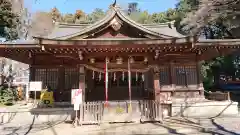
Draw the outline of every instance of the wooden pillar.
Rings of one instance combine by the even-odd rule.
[[[149,82],[148,78],[150,77],[148,77],[151,72],[149,71],[147,72],[142,73],[142,77],[144,77],[141,79],[144,79],[143,82],[144,89],[143,94],[145,97],[146,98],[148,98],[149,94],[148,96],[149,92],[148,94],[149,88],[148,80]]]
[[[35,64],[35,55],[34,55],[30,57],[29,58],[31,62],[29,68],[29,82],[34,81],[35,81],[35,75],[36,69],[33,65]],[[28,101],[30,96],[29,89],[30,87],[28,82],[28,86],[27,84],[26,88],[27,86],[26,91],[26,96],[25,94],[26,98],[27,103]],[[36,92],[34,95],[35,98],[36,94],[35,96]]]
[[[171,87],[172,91],[174,91],[176,90],[176,76],[174,72],[174,64],[175,63],[171,62],[169,64],[169,72],[170,78],[169,76],[171,86],[172,88]]]
[[[85,75],[86,71],[85,73],[85,68],[84,66],[80,66],[79,69],[79,89],[82,89],[82,105],[81,103],[78,116],[80,119],[79,118],[80,122],[80,126],[82,123],[83,118],[84,120],[84,110],[85,96],[85,90],[86,92],[85,87]]]
[[[161,103],[162,98],[161,100],[161,94],[160,79],[160,70],[158,65],[157,64],[154,68],[153,73],[153,77],[154,89],[155,97],[155,101],[157,101],[156,110],[156,120],[162,120],[162,110],[163,112],[161,105],[162,101]]]
[[[82,99],[84,103],[85,101],[85,70],[84,66],[80,66],[79,69],[79,88],[82,89]]]
[[[201,69],[201,64],[199,61],[197,64],[197,68],[198,82],[198,88],[200,91],[200,96],[204,96],[204,90],[202,77],[200,69]]]
[[[62,66],[59,67],[58,76],[59,74],[58,83],[59,81],[58,85],[58,89],[55,94],[56,101],[60,101],[60,102],[64,99],[62,99],[64,95],[62,94],[64,94],[65,86],[65,68]]]
[[[197,78],[198,88],[200,95],[200,96],[204,96],[204,91],[202,79],[201,70],[201,62],[199,62],[199,57],[197,54],[196,59],[196,66]]]
[[[29,70],[30,68],[29,81],[35,81],[35,66],[34,68],[31,64],[30,66]]]
[[[30,58],[28,59],[32,59],[29,61],[31,61],[29,69],[30,69],[29,80],[30,81],[35,81],[35,71],[36,71],[34,66],[33,66],[35,63],[35,56],[34,55]]]
[[[156,66],[155,66],[153,74],[153,82],[154,82],[153,86],[154,86],[155,100],[160,101],[160,82],[159,69],[158,65]]]

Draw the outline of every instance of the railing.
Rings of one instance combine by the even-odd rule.
[[[101,123],[101,122],[103,115],[103,111],[104,107],[102,103],[103,102],[85,102],[85,103],[80,105],[79,116],[78,116],[80,121],[83,123],[87,121],[88,124]]]
[[[218,92],[209,92],[208,95],[208,99],[211,100],[222,101],[226,100],[230,100],[230,97],[229,92],[225,93],[217,91]]]
[[[104,102],[85,102],[84,104],[80,105],[80,109],[78,115],[79,120],[81,124],[97,124],[109,122],[146,122],[146,121],[150,122],[157,121],[161,121],[162,119],[162,111],[160,102],[159,102],[152,100],[143,100],[139,101],[131,101],[131,103],[128,101],[110,101],[108,102],[108,106],[104,106]]]
[[[153,100],[143,100],[139,102],[140,109],[141,115],[141,121],[160,121],[162,118],[162,113],[161,109],[162,110],[160,102],[157,102]]]

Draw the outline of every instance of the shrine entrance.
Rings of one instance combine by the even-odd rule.
[[[115,71],[117,72],[113,72],[109,73],[108,82],[108,99],[109,101],[128,100],[130,99],[129,94],[129,86],[128,81],[129,77],[127,72]],[[86,101],[104,101],[105,99],[105,82],[104,75],[103,73],[90,70],[87,70],[86,73],[87,78],[86,79],[86,86],[87,84],[86,93]],[[151,89],[147,87],[150,82],[145,79],[147,79],[146,77],[150,78],[151,75],[150,72],[144,73],[139,73],[135,72],[137,73],[131,73],[131,79],[130,77],[131,83],[131,99],[134,100],[153,100],[154,98],[154,94],[153,89]]]
[[[98,61],[94,58],[90,58],[90,64],[85,66],[85,82],[86,86],[85,93],[85,101],[106,101],[141,100],[154,100],[153,79],[153,74],[147,64],[142,63],[138,63],[139,57],[125,56],[127,58],[118,57],[115,59],[110,57],[106,57],[107,63],[98,59]],[[107,69],[103,66],[107,64],[108,65]],[[141,62],[145,59],[141,56]],[[106,98],[107,95],[107,100]]]
[[[148,64],[147,57],[141,56],[126,56],[119,54],[121,56],[115,57],[110,56],[103,58],[99,57],[91,58],[87,65],[84,65],[85,69],[85,104],[82,105],[83,110],[82,114],[84,118],[82,122],[85,123],[92,121],[99,123],[99,121],[104,122],[135,122],[140,120],[147,121],[159,121],[161,118],[161,108],[160,103],[154,101],[155,97],[153,81],[153,73],[152,69]]]

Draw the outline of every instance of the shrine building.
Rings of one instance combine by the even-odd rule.
[[[70,24],[56,23],[54,29],[51,34],[40,37],[36,37],[32,40],[22,42],[4,43],[0,43],[0,52],[1,56],[25,63],[30,65],[30,81],[42,81],[43,87],[50,86],[54,91],[55,102],[71,102],[71,89],[83,89],[83,102],[102,101],[126,101],[151,100],[166,104],[171,104],[178,99],[195,98],[200,98],[204,99],[204,91],[200,69],[200,62],[203,60],[210,60],[219,56],[230,54],[240,46],[240,39],[230,39],[218,40],[200,39],[196,36],[185,36],[177,32],[172,22],[160,24],[139,24],[132,20],[117,6],[114,4],[110,6],[104,18],[92,24]]]

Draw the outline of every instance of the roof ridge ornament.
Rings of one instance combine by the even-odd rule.
[[[122,24],[115,18],[113,18],[113,19],[110,23],[111,27],[116,31],[118,31],[121,27]]]
[[[116,8],[117,6],[117,0],[114,0],[113,4],[112,4],[108,7],[112,8]]]
[[[116,7],[117,0],[114,0],[114,3],[111,5],[114,7]]]

